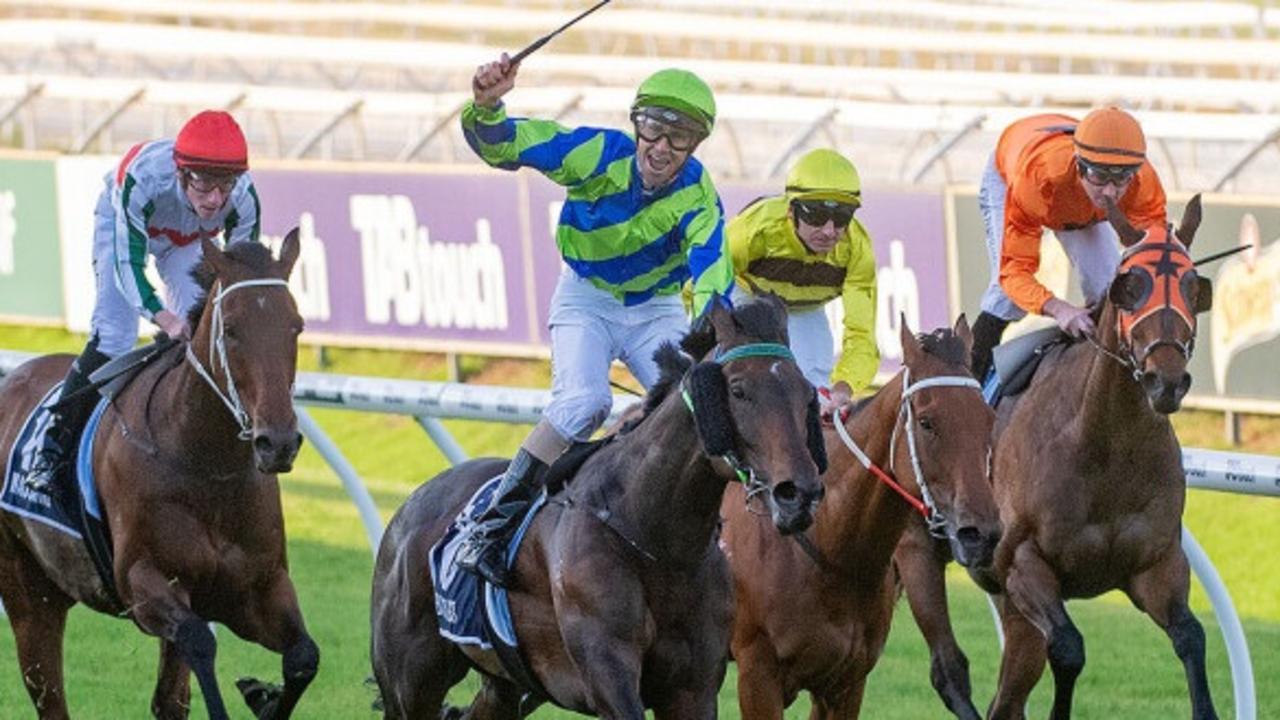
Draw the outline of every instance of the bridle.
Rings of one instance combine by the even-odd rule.
[[[712,360],[722,365],[741,359],[761,357],[775,357],[795,362],[795,358],[788,346],[778,343],[752,343],[735,347],[725,351],[717,350]],[[770,486],[758,477],[754,469],[740,459],[732,449],[719,456],[733,470],[735,477],[744,487],[748,506],[756,496],[770,492]],[[696,415],[693,399],[688,386],[690,374],[686,373],[681,383],[681,394],[690,413]]]
[[[981,385],[972,377],[960,375],[931,376],[912,385],[909,368],[903,367],[903,387],[898,415],[890,442],[890,473],[894,472],[893,463],[900,428],[904,427],[913,472],[922,498],[917,498],[908,491],[891,475],[875,465],[850,436],[843,421],[837,420],[834,424],[838,435],[860,463],[879,480],[891,488],[923,516],[931,536],[942,539],[946,538],[945,530],[947,519],[944,513],[938,509],[921,467],[914,430],[914,411],[911,397],[925,389],[950,387],[969,388],[981,394]]]
[[[216,372],[220,370],[225,379],[226,389],[225,393],[193,352],[191,342],[186,345],[186,358],[200,377],[204,379],[227,408],[240,428],[237,438],[246,441],[252,438],[252,422],[244,408],[231,372],[224,340],[225,324],[222,309],[222,301],[235,290],[249,287],[276,286],[289,287],[286,280],[275,278],[242,280],[215,292],[210,333],[211,338],[208,365]],[[213,288],[220,288],[221,280]]]

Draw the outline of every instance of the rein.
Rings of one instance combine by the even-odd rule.
[[[191,342],[186,345],[186,358],[200,377],[204,379],[227,408],[240,428],[237,438],[246,441],[252,438],[252,422],[245,411],[230,370],[224,339],[225,326],[222,310],[222,302],[226,296],[237,289],[261,286],[288,286],[285,280],[273,278],[247,280],[234,283],[217,292],[213,300],[212,326],[210,332],[212,339],[210,345],[208,365],[216,372],[220,369],[226,381],[227,391],[223,392],[211,374],[194,354]]]
[[[924,518],[931,536],[945,539],[945,525],[948,518],[937,508],[920,465],[914,430],[914,413],[910,398],[918,392],[930,388],[953,387],[970,388],[981,393],[981,386],[975,379],[965,376],[936,376],[911,385],[909,368],[903,368],[903,386],[898,417],[905,422],[895,423],[890,445],[891,464],[896,445],[899,425],[905,425],[912,469],[921,492],[922,499],[915,497],[892,476],[874,464],[866,454],[850,436],[843,421],[834,423],[838,435],[854,456],[871,474],[899,495],[917,512]]]

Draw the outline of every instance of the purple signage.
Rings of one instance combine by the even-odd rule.
[[[301,228],[304,251],[291,283],[313,339],[351,344],[526,355],[545,353],[547,310],[562,266],[553,233],[565,191],[536,173],[483,170],[476,172],[323,172],[311,170],[267,169],[253,172],[264,208],[264,234],[278,238],[295,225]],[[869,193],[859,216],[872,234],[880,267],[877,339],[889,369],[896,367],[898,314],[904,312],[913,329],[949,325],[942,197],[936,193]],[[762,185],[726,184],[719,188],[730,217],[753,199],[780,190]]]

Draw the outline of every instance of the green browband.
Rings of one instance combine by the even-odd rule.
[[[714,360],[722,364],[740,359],[754,357],[779,357],[795,361],[794,355],[786,345],[775,343],[754,343],[736,347],[722,353],[717,353]]]

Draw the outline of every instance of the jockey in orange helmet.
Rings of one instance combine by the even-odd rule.
[[[97,393],[82,391],[90,384],[89,375],[106,361],[132,348],[137,340],[139,316],[148,319],[172,339],[190,335],[186,316],[200,293],[191,271],[201,257],[201,239],[222,236],[224,243],[259,239],[260,211],[257,194],[248,174],[248,148],[243,132],[228,112],[205,110],[191,118],[174,138],[136,144],[107,176],[95,210],[94,263],[96,295],[88,343],[67,374],[54,421],[28,483],[38,487],[46,485],[59,466],[70,456],[70,445],[96,403]],[[149,256],[154,256],[158,272],[165,285],[165,300],[161,299],[145,274]]]
[[[1137,227],[1165,223],[1166,199],[1159,179],[1146,157],[1146,141],[1139,123],[1128,113],[1114,106],[1093,110],[1082,121],[1056,114],[1037,115],[1014,122],[1002,134],[982,178],[978,200],[986,225],[991,281],[981,300],[981,312],[974,325],[973,372],[982,380],[991,366],[991,353],[1008,323],[1030,312],[1051,316],[1063,331],[1078,337],[1093,333],[1094,326],[1088,310],[1056,297],[1033,276],[1039,266],[1041,237],[1045,228],[1052,230],[1080,275],[1087,306],[1101,299],[1115,273],[1119,257],[1116,235],[1106,220],[1105,203],[1110,198]]]

